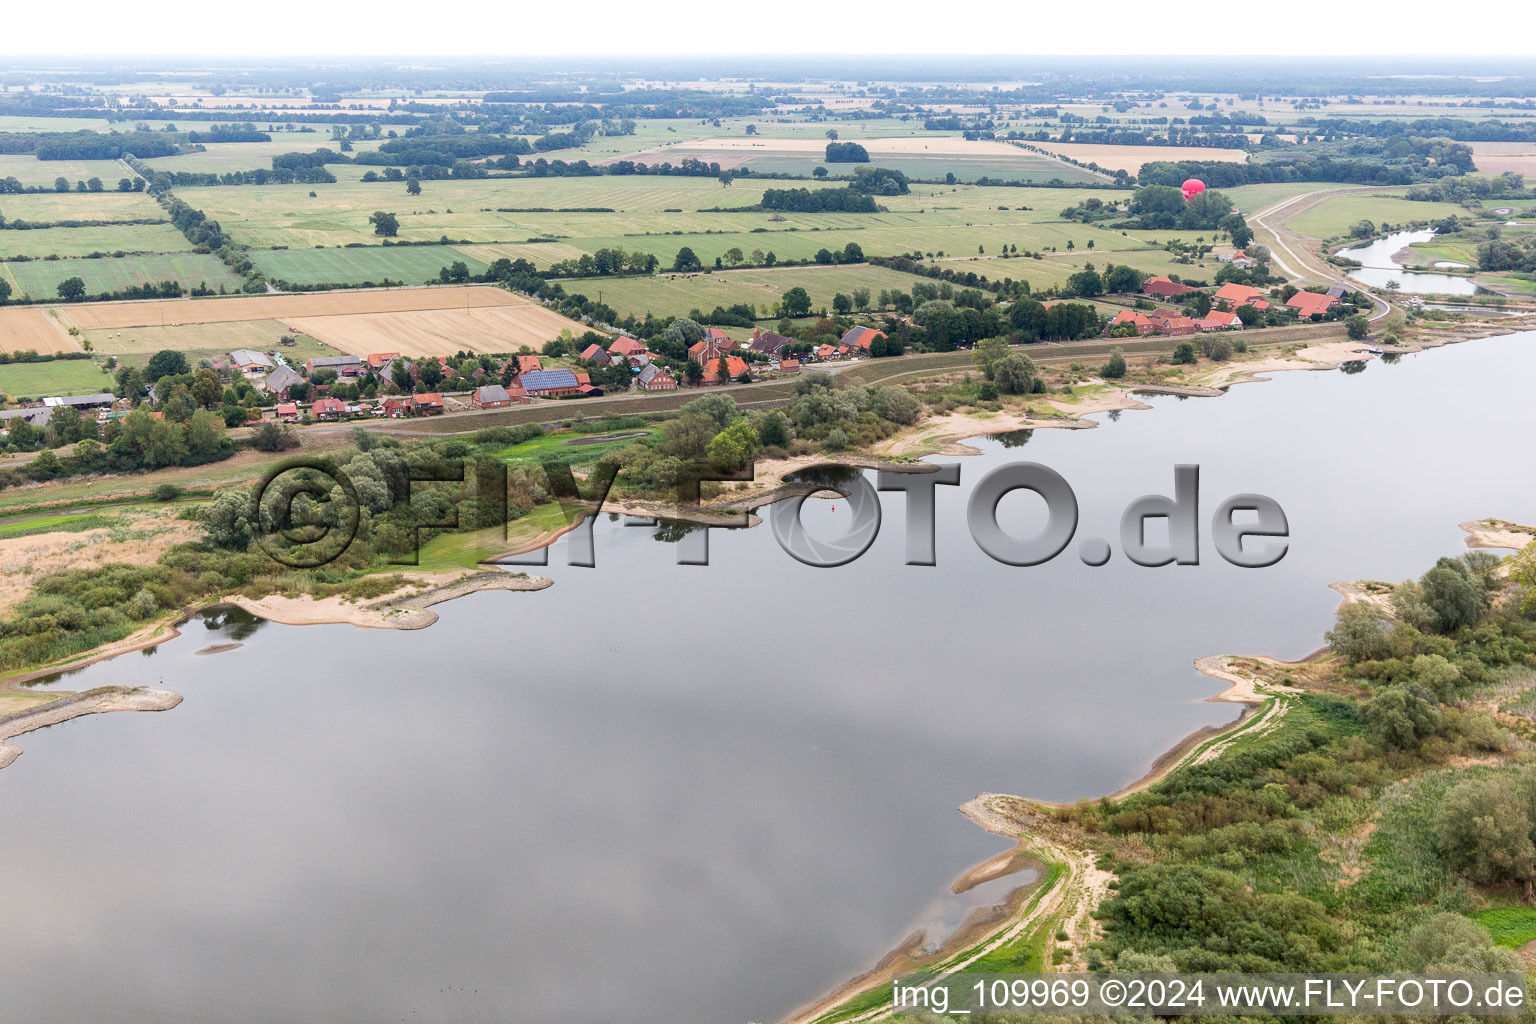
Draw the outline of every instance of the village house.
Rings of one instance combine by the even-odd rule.
[[[620,357],[627,360],[643,352],[645,347],[639,340],[625,336],[620,336],[610,343],[608,350],[611,361],[616,361],[615,357]]]
[[[275,411],[277,418],[285,422],[296,422],[299,418],[300,413],[296,403],[281,403],[276,406]]]
[[[1128,324],[1134,328],[1137,335],[1143,336],[1150,335],[1154,332],[1154,326],[1151,320],[1144,314],[1138,311],[1130,310],[1124,310],[1116,315],[1110,324],[1110,329]]]
[[[1165,276],[1155,276],[1145,280],[1141,290],[1146,294],[1166,299],[1176,298],[1199,289],[1172,280]]]
[[[784,348],[795,343],[794,339],[783,336],[776,333],[754,328],[749,348],[753,352],[761,354],[773,359],[779,359]]]
[[[262,353],[253,350],[239,349],[229,353],[230,364],[246,376],[250,376],[270,372],[275,365],[272,359]]]
[[[1217,306],[1223,309],[1232,310],[1244,305],[1252,305],[1261,300],[1262,293],[1259,289],[1246,285],[1229,282],[1222,285],[1212,296]]]
[[[503,407],[512,404],[512,398],[507,389],[498,384],[490,384],[479,387],[472,393],[470,401],[475,408],[488,408]]]
[[[839,354],[839,350],[833,346],[826,344],[822,344],[815,349],[814,358],[819,361],[823,361],[836,358]]]
[[[636,378],[641,389],[649,392],[670,391],[678,389],[678,382],[668,369],[659,363],[653,362],[643,368]]]
[[[376,414],[381,414],[388,418],[402,418],[410,407],[409,399],[391,396],[384,399],[376,411]]]
[[[289,366],[283,365],[277,367],[265,377],[259,386],[273,397],[280,400],[288,397],[288,392],[294,385],[307,383],[306,378]]]
[[[349,355],[314,357],[305,361],[305,375],[311,378],[318,369],[329,369],[334,371],[340,376],[357,376],[362,373],[363,361],[358,357]]]
[[[441,393],[418,393],[411,397],[411,406],[417,412],[423,414],[436,414],[445,411]]]
[[[318,420],[332,420],[345,418],[347,414],[347,408],[346,403],[339,399],[327,397],[319,399],[312,403],[310,410],[311,416]]]
[[[517,376],[525,373],[542,371],[541,358],[537,355],[518,355],[516,358],[516,370]]]
[[[701,383],[708,385],[718,385],[727,383],[738,378],[741,374],[750,372],[748,365],[742,358],[735,356],[727,356],[723,358],[725,377],[721,375],[722,359],[718,358],[704,365],[704,377]]]
[[[1195,320],[1171,310],[1160,309],[1153,312],[1149,317],[1153,325],[1155,334],[1178,336],[1195,334],[1199,329]]]
[[[365,358],[365,362],[369,370],[382,377],[388,373],[392,362],[401,355],[395,351],[388,353],[378,353],[368,354]]]
[[[868,327],[856,326],[844,333],[840,339],[840,345],[846,348],[850,351],[868,354],[875,339],[884,339],[888,336],[883,332]]]
[[[1332,295],[1303,291],[1299,291],[1286,302],[1287,306],[1296,310],[1301,318],[1309,319],[1315,316],[1320,317],[1325,314],[1333,307],[1340,304],[1340,300]]]
[[[1198,329],[1203,332],[1217,330],[1237,329],[1242,327],[1242,322],[1235,313],[1213,310],[1205,317],[1196,319],[1195,323]]]
[[[606,364],[610,363],[610,357],[608,351],[594,342],[581,352],[580,359]]]
[[[777,365],[778,369],[781,373],[796,373],[800,372],[801,364],[798,359],[781,359]]]
[[[572,371],[565,369],[553,369],[528,372],[520,375],[515,383],[531,396],[540,397],[555,397],[563,395],[578,394],[582,383]]]

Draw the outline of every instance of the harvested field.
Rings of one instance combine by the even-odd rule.
[[[526,344],[536,350],[568,328],[579,334],[587,328],[527,299],[518,305],[288,318],[286,323],[344,352],[356,355],[392,351],[415,357],[453,354],[459,351],[509,353]]]
[[[1471,142],[1477,170],[1487,174],[1500,174],[1506,172],[1513,172],[1536,176],[1536,143],[1524,142]]]
[[[83,330],[278,319],[287,321],[293,318],[525,305],[531,301],[495,287],[381,289],[341,292],[247,296],[213,299],[100,303],[70,307],[66,315]]]
[[[51,311],[33,308],[0,309],[0,350],[12,352],[30,349],[42,353],[52,353],[78,351],[80,347],[75,340],[68,335],[57,319],[50,315]]]
[[[1031,142],[1037,148],[1086,163],[1091,162],[1111,170],[1122,169],[1133,174],[1138,172],[1142,165],[1149,162],[1194,160],[1205,161],[1246,162],[1247,154],[1245,150],[1204,147],[1129,146],[1074,143]]]

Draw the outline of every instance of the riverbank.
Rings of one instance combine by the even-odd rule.
[[[92,714],[123,711],[165,711],[176,707],[182,700],[181,695],[169,691],[146,688],[103,687],[76,694],[62,696],[0,717],[0,769],[8,767],[23,751],[6,741],[33,731]]]
[[[979,936],[960,962],[945,965],[937,976],[956,972],[1022,937],[1050,932],[1067,938],[1051,965],[1061,970],[1086,970],[1085,949],[1100,933],[1093,912],[1109,895],[1115,876],[1095,866],[1100,853],[1080,839],[1052,813],[1066,811],[1075,805],[1006,794],[982,793],[960,807],[961,812],[985,830],[1016,842],[1015,848],[987,859],[960,876],[971,885],[999,876],[1023,858],[1046,858],[1061,871],[1061,884],[1049,904],[1000,920],[991,932]],[[1243,711],[1228,725],[1201,727],[1158,757],[1141,777],[1100,800],[1115,802],[1156,784],[1181,767],[1202,764],[1221,756],[1240,739],[1252,739],[1277,727],[1305,686],[1292,685],[1294,676],[1305,677],[1334,658],[1327,646],[1298,661],[1289,663],[1269,656],[1212,655],[1195,659],[1196,670],[1228,685],[1204,701],[1240,704]],[[835,1011],[858,1000],[868,1001],[873,991],[916,965],[894,950],[873,970],[846,982],[815,1003],[787,1019],[786,1024],[872,1019],[871,1012],[841,1017]],[[1536,528],[1494,518],[1461,523],[1468,548],[1518,549],[1536,541]],[[1330,583],[1343,604],[1362,599],[1390,609],[1390,587],[1369,580]],[[1052,917],[1056,905],[1064,909]]]

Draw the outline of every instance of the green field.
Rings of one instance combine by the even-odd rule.
[[[313,132],[274,132],[270,142],[239,142],[207,143],[205,152],[149,159],[145,162],[156,170],[219,174],[256,169],[270,169],[272,157],[294,152],[311,152],[322,148],[339,149],[339,144],[332,139],[328,132],[318,130]],[[375,141],[354,141],[354,152],[371,151],[380,144]]]
[[[29,295],[35,298],[55,298],[60,281],[79,276],[85,283],[87,295],[111,293],[131,285],[154,284],[173,279],[188,289],[203,284],[215,290],[222,285],[229,290],[238,290],[244,281],[213,254],[174,253],[168,254],[127,256],[120,258],[41,260],[0,264],[0,274],[8,274],[14,283],[16,293]]]
[[[369,246],[351,248],[321,249],[261,250],[250,254],[255,265],[271,279],[301,285],[378,282],[387,278],[413,284],[436,280],[441,269],[456,261],[463,261],[474,274],[484,273],[487,264],[480,259],[453,246]]]
[[[1363,219],[1368,219],[1378,224],[1388,222],[1397,225],[1412,221],[1426,221],[1449,216],[1458,209],[1450,204],[1422,202],[1364,193],[1333,197],[1298,215],[1288,223],[1296,233],[1319,238],[1327,238],[1347,234],[1352,225]]]
[[[154,253],[183,251],[191,248],[186,239],[174,226],[166,223],[143,225],[109,225],[97,227],[51,228],[32,230],[0,230],[0,259],[22,256],[37,258],[53,255],[64,257],[84,256],[97,252],[145,252]]]
[[[85,394],[111,390],[114,382],[111,375],[103,372],[100,365],[93,360],[77,359],[30,363],[11,363],[0,365],[0,391],[13,399],[34,398],[74,394]]]
[[[114,190],[100,193],[57,193],[53,192],[0,195],[0,211],[8,221],[54,222],[70,220],[113,221],[167,219],[165,212],[153,198],[142,192],[117,192],[115,179],[110,187]]]
[[[642,277],[570,279],[561,282],[568,293],[581,293],[609,304],[623,314],[641,317],[650,312],[659,315],[684,315],[696,308],[707,312],[715,307],[744,303],[755,305],[764,317],[788,289],[799,286],[808,290],[814,305],[830,307],[834,295],[839,292],[851,295],[853,289],[861,287],[871,290],[873,302],[883,288],[910,291],[913,284],[930,280],[875,266],[857,265],[845,267],[818,267],[725,271],[703,274]]]
[[[42,161],[29,154],[0,154],[0,178],[14,177],[27,186],[52,185],[57,177],[64,176],[73,189],[77,181],[87,181],[94,176],[100,178],[108,189],[113,189],[121,178],[136,176],[126,165],[116,160],[74,160]]]

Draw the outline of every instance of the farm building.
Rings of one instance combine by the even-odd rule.
[[[639,386],[642,390],[650,392],[676,390],[678,386],[676,379],[664,366],[653,362],[644,367],[640,372],[637,378]]]
[[[520,355],[516,357],[517,367],[517,373],[520,375],[524,373],[537,372],[542,370],[541,358],[537,355]]]
[[[15,419],[23,419],[31,426],[41,428],[46,426],[51,418],[53,411],[52,407],[43,406],[8,410],[0,410],[0,422],[7,430]]]
[[[801,364],[797,359],[781,359],[778,364],[778,368],[781,373],[796,373],[800,372]]]
[[[878,338],[883,339],[887,337],[885,333],[868,327],[857,326],[849,329],[840,339],[840,345],[866,354],[870,351],[872,343]]]
[[[1175,298],[1196,290],[1192,287],[1172,280],[1165,276],[1154,276],[1146,280],[1143,284],[1142,291],[1146,294],[1152,295],[1162,298]]]
[[[1109,325],[1111,329],[1122,325],[1129,324],[1135,329],[1137,335],[1145,336],[1154,333],[1154,324],[1146,315],[1138,311],[1124,310],[1116,315]]]
[[[751,351],[765,355],[772,359],[779,358],[784,347],[795,343],[794,339],[783,336],[776,333],[754,328],[752,339],[749,346]]]
[[[625,336],[620,336],[609,345],[608,350],[611,356],[620,356],[627,358],[637,355],[644,351],[644,344],[635,339]]]
[[[253,350],[239,349],[229,353],[230,361],[234,368],[245,374],[250,375],[269,372],[274,366],[273,360],[264,354]]]
[[[339,376],[356,376],[362,372],[363,361],[359,357],[348,355],[314,357],[305,361],[306,376],[313,376],[316,371],[322,369],[334,370]]]
[[[1194,334],[1199,330],[1196,321],[1186,316],[1174,314],[1170,311],[1164,311],[1160,310],[1153,313],[1149,318],[1156,334],[1177,336]]]
[[[1301,317],[1306,318],[1323,315],[1332,307],[1339,304],[1339,300],[1330,295],[1304,291],[1299,291],[1286,302],[1287,306],[1296,310]]]
[[[554,369],[529,372],[520,375],[516,382],[528,394],[533,396],[548,397],[572,394],[577,394],[582,383],[572,371],[564,369]]]
[[[1213,298],[1217,304],[1227,309],[1234,309],[1239,306],[1252,304],[1259,300],[1262,294],[1259,289],[1244,285],[1229,282],[1224,284],[1214,293]]]
[[[296,403],[282,403],[277,405],[276,410],[276,415],[280,419],[287,422],[295,422],[299,417],[299,410]]]
[[[498,384],[483,385],[471,394],[471,404],[477,408],[486,408],[503,407],[512,404],[512,397],[507,389]]]
[[[749,373],[748,364],[738,356],[727,356],[722,359],[718,358],[706,363],[704,369],[704,377],[701,383],[713,385],[724,384],[739,377],[742,373]],[[722,362],[724,367],[724,374],[722,377]]]
[[[609,352],[597,344],[593,343],[583,350],[580,356],[581,359],[606,364],[610,362]]]
[[[381,375],[387,372],[390,364],[400,355],[396,351],[387,353],[373,353],[366,356],[365,361],[370,370]]]
[[[43,398],[43,405],[51,407],[70,407],[78,409],[94,409],[111,406],[115,400],[115,396],[109,393],[95,393],[93,394]]]
[[[441,393],[422,393],[411,396],[411,404],[413,409],[419,413],[426,414],[435,414],[445,411]]]
[[[260,384],[260,387],[275,397],[281,399],[286,397],[289,389],[296,384],[305,383],[307,379],[287,365],[276,367]]]
[[[1213,310],[1205,317],[1196,319],[1195,322],[1198,329],[1202,331],[1237,329],[1242,327],[1242,322],[1235,313]]]

